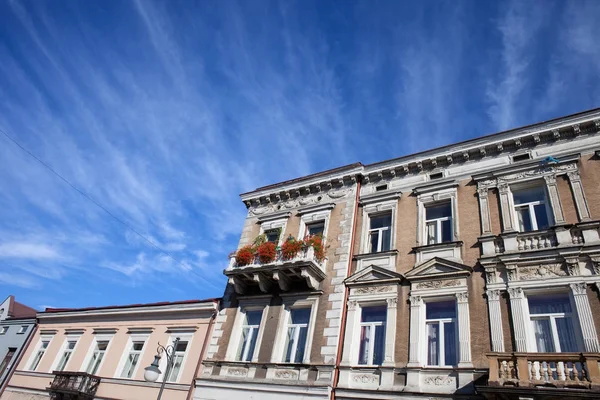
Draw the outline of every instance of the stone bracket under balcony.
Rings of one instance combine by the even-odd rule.
[[[262,293],[269,293],[277,288],[281,291],[289,291],[300,284],[305,285],[312,290],[319,290],[321,281],[327,277],[320,263],[315,257],[311,247],[307,251],[303,252],[296,257],[290,260],[284,260],[278,255],[277,259],[270,263],[261,264],[257,261],[252,264],[244,266],[238,266],[233,263],[223,272],[228,278],[228,282],[233,285],[237,294],[245,294],[257,287]]]

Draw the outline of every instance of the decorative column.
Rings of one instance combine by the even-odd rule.
[[[394,357],[395,349],[396,331],[397,307],[398,297],[388,298],[387,301],[386,329],[385,338],[385,355],[383,365],[386,366],[394,366]]]
[[[421,296],[414,296],[410,296],[410,332],[409,355],[409,360],[408,367],[419,367],[421,364],[419,357],[419,342],[421,335],[421,315],[423,308],[423,301]]]
[[[552,175],[544,176],[549,197],[550,204],[553,212],[554,223],[557,225],[565,224],[566,222],[562,208],[556,180],[556,176]]]
[[[522,288],[516,287],[508,289],[510,298],[512,319],[513,323],[515,344],[516,348],[515,351],[520,352],[527,352],[526,323],[524,313],[524,308],[526,305],[526,300]]]
[[[488,193],[489,195],[489,188],[485,187],[478,187],[477,191],[478,195],[479,203],[480,214],[481,226],[481,235],[492,235],[491,226],[491,220],[490,215]]]
[[[487,290],[488,307],[492,345],[492,352],[505,352],[504,344],[502,320],[500,304],[501,290]]]
[[[584,194],[579,170],[567,172],[567,174],[571,189],[573,193],[578,214],[580,221],[587,221],[591,220],[590,212]]]
[[[356,301],[348,301],[347,306],[347,313],[346,326],[343,349],[342,362],[345,365],[351,365],[353,361],[356,365],[358,362],[358,358],[355,360],[352,358],[355,353],[358,354],[359,349],[355,351],[356,343],[353,347],[353,339],[356,335],[356,328],[357,310],[358,306]]]
[[[457,302],[457,309],[459,341],[459,360],[458,367],[472,367],[470,341],[470,321],[468,299],[468,292],[461,292],[456,294]]]
[[[511,192],[508,183],[499,183],[498,188],[500,199],[500,205],[501,209],[502,219],[503,232],[512,232],[516,231],[514,223],[514,214],[511,205]]]
[[[584,282],[579,282],[570,284],[575,303],[576,308],[582,331],[585,352],[599,352],[600,350],[597,333],[595,327],[589,302],[587,295],[587,284]]]

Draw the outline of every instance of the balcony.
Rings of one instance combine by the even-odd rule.
[[[51,384],[47,389],[50,393],[52,399],[59,400],[73,400],[94,399],[97,390],[100,383],[101,378],[90,374],[79,372],[54,371],[54,379]]]
[[[600,358],[600,353],[488,353],[487,357],[489,361],[488,387],[537,388],[547,389],[558,388],[562,389],[569,388],[595,392],[595,396],[600,396],[600,370],[598,362]]]
[[[326,276],[323,263],[316,258],[312,247],[303,248],[293,259],[284,259],[280,250],[278,248],[275,260],[269,263],[261,263],[257,256],[250,265],[238,266],[234,257],[230,257],[230,266],[223,272],[238,294],[244,294],[258,286],[261,292],[270,293],[276,286],[282,291],[289,291],[304,285],[313,290],[318,290],[320,283]]]

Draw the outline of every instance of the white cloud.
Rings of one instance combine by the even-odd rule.
[[[0,244],[0,258],[36,259],[40,259],[44,260],[51,259],[61,259],[62,257],[60,253],[54,247],[44,244],[30,243],[14,242],[5,242]]]

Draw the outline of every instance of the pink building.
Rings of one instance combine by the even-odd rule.
[[[133,305],[75,309],[50,309],[38,314],[38,327],[1,396],[1,400],[16,399],[82,398],[137,400],[148,400],[157,396],[163,375],[154,384],[144,381],[144,369],[153,362],[159,344],[166,346],[171,345],[179,338],[178,344],[174,351],[174,366],[169,372],[165,389],[162,398],[168,400],[183,400],[191,398],[194,380],[198,373],[206,344],[219,303],[219,299],[208,299]],[[160,370],[165,372],[167,362],[164,354],[159,363]]]

